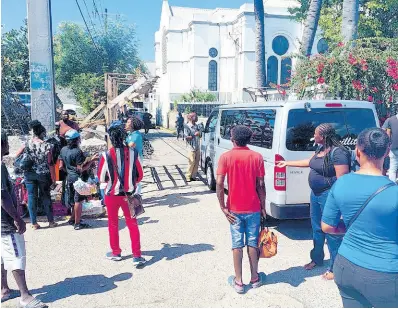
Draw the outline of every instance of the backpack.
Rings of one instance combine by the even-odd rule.
[[[351,155],[350,160],[350,172],[355,172],[359,170],[360,166],[357,160],[356,159],[356,155],[355,150],[349,150]],[[338,149],[338,147],[334,147],[336,148],[333,148],[330,155],[331,155],[331,159],[333,160],[333,156],[336,149]]]

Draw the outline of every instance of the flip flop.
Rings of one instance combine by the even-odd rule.
[[[235,276],[230,276],[228,279],[228,284],[239,294],[244,294],[245,292],[245,288],[244,284],[240,285],[237,284],[235,278]]]
[[[16,290],[10,290],[10,293],[7,295],[1,298],[1,303],[5,302],[9,300],[14,299],[20,296],[20,292]]]
[[[20,308],[48,308],[48,305],[45,304],[38,299],[36,298],[35,298],[27,304],[26,305],[22,305],[20,302]]]

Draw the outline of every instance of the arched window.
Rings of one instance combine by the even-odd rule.
[[[278,84],[278,59],[274,56],[272,56],[268,58],[267,65],[267,85],[269,85],[271,83]]]
[[[283,35],[279,35],[275,37],[272,42],[272,48],[275,54],[279,55],[280,56],[284,55],[288,50],[289,48],[289,43],[286,37],[282,36]]]
[[[327,41],[323,38],[322,38],[318,41],[317,46],[317,50],[319,54],[323,54],[327,52],[329,47]]]
[[[281,62],[281,84],[285,84],[289,82],[291,77],[292,62],[291,58],[283,58]]]
[[[213,58],[217,57],[218,53],[217,49],[215,48],[210,48],[209,51],[209,55],[212,59]]]
[[[209,63],[208,80],[208,90],[211,91],[217,91],[217,77],[218,73],[217,62],[213,60],[212,59]]]

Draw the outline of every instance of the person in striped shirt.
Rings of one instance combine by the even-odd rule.
[[[122,121],[114,121],[108,129],[108,135],[112,145],[110,149],[101,156],[98,169],[98,177],[101,183],[107,182],[107,186],[105,190],[105,204],[107,208],[108,218],[108,226],[111,250],[113,251],[106,254],[107,259],[115,261],[119,261],[122,259],[121,254],[122,251],[119,244],[118,213],[121,206],[126,222],[130,234],[133,257],[133,263],[136,267],[140,267],[144,265],[146,261],[141,255],[140,236],[137,219],[132,217],[128,205],[126,195],[133,195],[138,184],[143,179],[143,170],[138,157],[138,152],[134,148],[130,148],[125,144],[126,134]]]

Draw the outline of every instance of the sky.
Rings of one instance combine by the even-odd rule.
[[[121,18],[125,19],[127,23],[135,25],[139,44],[139,55],[142,60],[147,61],[154,61],[154,34],[159,28],[161,9],[163,0],[95,0],[98,11],[103,12],[107,7],[109,19]],[[1,0],[1,24],[4,26],[3,31],[7,31],[11,29],[20,27],[26,17],[26,0]],[[55,33],[59,23],[66,21],[84,24],[75,0],[51,0],[52,11],[53,33]],[[238,8],[244,3],[254,1],[252,0],[169,0],[170,6],[181,6],[203,8],[214,8],[219,7],[234,8]],[[98,17],[93,18],[93,0],[78,0],[86,20],[89,24],[88,11],[91,18],[100,26],[100,21]],[[88,10],[84,7],[86,2]]]

